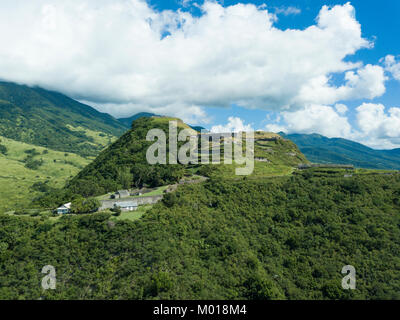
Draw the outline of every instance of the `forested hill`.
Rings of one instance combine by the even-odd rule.
[[[60,93],[45,90],[37,87],[33,88],[6,82],[0,82],[0,135],[18,141],[50,148],[54,150],[71,152],[83,155],[97,155],[104,145],[98,144],[93,136],[112,137],[119,136],[127,130],[126,126],[108,114],[99,112],[90,106],[80,103]]]
[[[105,149],[88,165],[61,190],[51,192],[38,200],[38,203],[46,207],[55,205],[73,199],[78,196],[82,196],[87,197],[100,195],[112,191],[129,188],[135,186],[142,186],[145,184],[151,186],[159,186],[178,182],[184,175],[184,166],[180,165],[149,165],[146,159],[146,152],[148,147],[154,143],[146,140],[147,133],[150,129],[157,128],[161,129],[168,134],[169,122],[172,118],[152,118],[144,117],[134,121],[131,129],[124,133],[120,138]],[[180,128],[189,128],[181,120],[180,123]]]
[[[184,186],[166,196],[140,219],[135,221],[115,221],[110,214],[98,213],[86,215],[64,216],[56,222],[35,217],[17,217],[0,215],[0,299],[400,299],[400,232],[399,201],[400,175],[364,175],[345,179],[341,177],[304,177],[298,175],[266,180],[230,180],[210,179],[205,183]],[[44,275],[39,271],[50,263],[57,271],[57,290],[43,290],[40,284]],[[347,264],[356,268],[356,290],[343,290],[341,270]]]
[[[281,132],[279,134],[283,137],[291,140],[295,143],[311,162],[320,163],[347,164],[352,164],[357,167],[361,168],[380,169],[400,169],[400,149],[386,150],[376,150],[356,142],[340,138],[330,138],[317,134],[285,134]]]
[[[205,165],[200,163],[187,165],[179,164],[149,164],[146,159],[146,153],[148,149],[154,142],[146,141],[146,136],[149,130],[156,128],[161,129],[166,133],[167,141],[167,152],[168,154],[169,120],[178,120],[178,130],[185,129],[192,130],[194,136],[197,132],[179,119],[164,117],[141,117],[133,122],[132,127],[116,141],[100,153],[96,159],[85,167],[79,174],[69,181],[64,189],[46,195],[36,203],[47,208],[71,200],[78,196],[88,197],[101,195],[121,189],[146,186],[154,187],[177,183],[184,176],[200,175],[202,176],[237,179],[235,170],[239,165],[235,163],[231,164],[224,164],[222,159],[220,164],[213,164]],[[264,178],[273,176],[290,175],[296,166],[301,163],[308,163],[308,161],[293,142],[282,138],[275,134],[264,132],[256,132],[254,147],[254,170],[251,177]],[[214,144],[212,150],[200,150],[210,154],[218,149],[223,158],[224,142],[220,140],[218,144]],[[179,146],[186,142],[179,142]]]

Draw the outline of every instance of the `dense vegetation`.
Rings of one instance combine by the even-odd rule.
[[[97,111],[91,107],[87,106],[56,92],[52,92],[39,88],[32,88],[11,83],[0,82],[0,135],[15,140],[46,147],[56,150],[71,152],[86,156],[96,155],[104,148],[104,144],[100,144],[90,135],[85,130],[91,130],[110,137],[119,136],[128,128],[111,116]]]
[[[0,298],[7,299],[157,299],[400,299],[400,215],[400,175],[364,175],[347,178],[336,176],[315,176],[309,173],[264,180],[230,180],[212,179],[202,184],[185,186],[170,194],[135,222],[110,220],[110,215],[101,213],[79,216],[63,216],[56,224],[44,218],[0,216]],[[40,284],[44,274],[39,273],[44,265],[52,265],[56,268],[57,290],[43,290]],[[349,264],[356,268],[357,276],[356,290],[341,289],[342,267]]]
[[[169,120],[178,120],[178,131],[191,128],[179,119],[163,117],[140,117],[132,123],[132,128],[106,149],[100,153],[98,157],[88,165],[61,190],[51,192],[37,199],[34,204],[43,207],[53,207],[64,202],[68,202],[78,197],[88,197],[97,196],[121,189],[161,186],[176,183],[185,175],[198,174],[209,177],[232,178],[236,180],[235,169],[238,165],[234,163],[232,165],[216,164],[205,165],[199,164],[193,165],[171,164],[163,165],[159,164],[151,165],[146,161],[146,153],[148,149],[154,142],[146,141],[146,135],[150,129],[158,128],[163,130],[166,134],[167,142],[167,155],[169,148]],[[292,141],[283,139],[275,134],[263,132],[257,132],[255,136],[255,168],[251,177],[256,178],[290,174],[299,163],[309,162]],[[224,142],[220,141],[220,152],[223,163]],[[178,147],[185,143],[179,142]],[[196,134],[195,129],[190,129]],[[214,145],[214,150],[219,146]]]
[[[100,204],[99,200],[98,200],[94,198],[86,198],[88,199],[82,198],[77,198],[72,201],[71,206],[71,212],[77,214],[88,213],[92,213],[97,211],[101,204]]]
[[[149,130],[155,128],[159,128],[163,130],[167,133],[167,147],[169,142],[168,133],[169,129],[168,124],[168,118],[160,120],[156,122],[150,118],[142,118],[133,122],[132,128],[106,149],[100,153],[98,157],[81,171],[67,184],[65,188],[56,192],[52,192],[36,200],[36,204],[46,207],[55,205],[79,197],[87,197],[96,196],[121,189],[136,187],[141,187],[145,185],[152,187],[176,183],[184,176],[185,170],[185,166],[181,165],[160,165],[162,164],[149,165],[146,159],[147,148],[155,142],[146,141],[146,136]]]
[[[293,134],[285,135],[284,133],[280,133],[280,135],[294,142],[311,162],[319,163],[352,164],[357,167],[361,168],[382,169],[391,169],[400,170],[400,149],[386,150],[375,150],[358,143],[348,140],[340,138],[329,138],[316,134]]]

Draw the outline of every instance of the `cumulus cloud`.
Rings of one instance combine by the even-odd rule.
[[[334,87],[329,84],[329,78],[326,76],[322,76],[312,79],[305,85],[301,88],[300,93],[296,98],[298,101],[302,101],[305,104],[315,103],[328,104],[332,104],[338,101],[343,100],[360,99],[365,98],[372,99],[380,96],[385,93],[386,88],[385,87],[386,76],[384,74],[384,69],[379,66],[369,64],[354,71],[349,71],[345,73],[345,84],[339,87]]]
[[[188,124],[192,124],[201,123],[205,125],[209,123],[211,119],[207,114],[204,109],[198,106],[194,105],[190,105],[179,103],[174,103],[163,106],[157,107],[159,106],[153,107],[144,104],[126,103],[121,104],[113,103],[96,103],[89,101],[81,100],[82,103],[87,104],[92,106],[101,112],[119,115],[119,117],[128,117],[132,115],[143,111],[143,110],[157,114],[165,116],[170,116],[177,117],[181,119]]]
[[[332,104],[344,99],[374,98],[385,92],[383,67],[347,62],[346,58],[362,48],[369,48],[373,45],[362,37],[360,25],[356,19],[354,9],[349,3],[332,7],[322,6],[314,24],[303,30],[292,29],[280,30],[274,25],[276,16],[265,7],[241,3],[226,7],[214,2],[207,1],[201,6],[202,16],[195,16],[186,11],[157,11],[141,0],[86,0],[80,1],[60,0],[0,1],[0,39],[3,44],[0,48],[0,79],[39,86],[64,92],[77,99],[86,101],[116,115],[126,115],[133,110],[149,110],[160,113],[167,109],[170,113],[191,115],[195,119],[205,121],[204,106],[227,107],[234,104],[248,108],[259,108],[269,110],[295,110],[310,104]],[[335,86],[330,80],[332,74],[344,74],[344,85]]]
[[[385,106],[381,104],[368,103],[364,103],[355,109],[355,127],[352,127],[347,116],[343,115],[347,112],[347,106],[338,103],[334,107],[321,105],[312,105],[300,110],[292,112],[282,112],[280,116],[275,120],[266,125],[265,129],[272,132],[299,133],[311,134],[312,133],[318,133],[328,137],[340,137],[360,142],[373,148],[382,149],[400,148],[400,108],[392,107],[386,112]]]
[[[274,123],[266,125],[266,130],[274,132],[282,131],[288,133],[304,133],[308,134],[315,133],[319,133],[328,137],[347,137],[352,136],[352,129],[347,118],[342,116],[331,106],[319,105],[310,105],[303,109],[292,112],[282,112],[280,120],[284,122],[281,124]]]
[[[385,70],[391,73],[394,79],[399,80],[400,82],[400,61],[397,61],[395,57],[392,55],[387,55],[383,60],[385,68]]]
[[[252,131],[253,129],[251,125],[249,124],[245,125],[243,120],[238,117],[229,117],[228,119],[228,123],[224,125],[217,125],[212,127],[210,131],[213,133],[220,133],[235,132],[239,132]]]
[[[387,113],[385,110],[385,106],[381,104],[363,103],[362,105],[356,108],[357,114],[356,118],[357,124],[361,131],[361,135],[367,144],[373,146],[380,148],[389,148],[400,147],[400,108],[394,107],[390,108]]]

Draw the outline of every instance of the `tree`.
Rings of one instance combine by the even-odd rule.
[[[120,207],[118,206],[114,207],[110,210],[113,212],[114,212],[114,216],[120,216],[122,211]]]
[[[1,145],[0,143],[0,153],[4,155],[7,155],[8,150],[6,146],[5,145]]]
[[[74,213],[92,213],[96,211],[97,211],[100,206],[100,202],[97,199],[93,198],[88,198],[86,199],[82,197],[80,197],[72,201],[71,206],[71,212]]]
[[[127,189],[131,187],[133,182],[133,176],[130,172],[129,168],[127,167],[123,168],[120,168],[118,171],[118,175],[117,180],[120,185],[121,183],[122,188]]]

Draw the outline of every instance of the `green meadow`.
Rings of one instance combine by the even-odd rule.
[[[122,213],[118,216],[114,216],[110,219],[119,221],[124,220],[134,221],[139,219],[149,210],[154,206],[152,205],[142,205],[144,206],[139,206],[137,210],[136,211],[132,211],[120,212]]]
[[[0,212],[4,212],[25,209],[27,209],[33,198],[34,198],[42,193],[32,188],[33,184],[40,182],[44,183],[50,187],[57,188],[63,187],[66,181],[77,174],[82,168],[88,164],[91,160],[72,153],[61,152],[16,141],[0,136],[0,144],[7,148],[6,154],[0,154]],[[43,162],[37,169],[27,169],[25,160],[31,153],[32,149],[35,149],[32,159]]]

